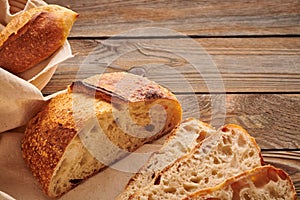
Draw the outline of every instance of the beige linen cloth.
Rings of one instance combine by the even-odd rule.
[[[31,174],[25,166],[21,157],[20,143],[24,130],[21,129],[8,132],[8,130],[24,125],[39,109],[50,97],[44,97],[41,92],[42,88],[48,83],[56,69],[58,64],[72,56],[70,45],[67,41],[55,54],[35,67],[20,74],[14,75],[1,68],[0,69],[0,200],[7,199],[23,199],[25,200],[46,199],[41,192],[35,182]],[[21,12],[37,6],[48,5],[43,0],[0,0],[0,31],[4,29],[7,24],[14,16]]]
[[[21,143],[24,133],[24,125],[39,109],[51,96],[45,97],[42,95],[41,90],[48,82],[56,69],[57,64],[72,56],[71,49],[67,41],[64,46],[51,57],[44,62],[30,70],[22,74],[14,75],[0,68],[0,200],[9,200],[13,199],[20,200],[45,200],[49,199],[41,190],[40,186],[34,178],[22,159],[21,148]],[[157,144],[145,145],[138,151],[142,155],[139,160],[131,160],[130,156],[115,164],[115,166],[111,166],[89,179],[61,197],[60,200],[112,200],[122,191],[133,174],[132,168],[138,170],[146,161],[151,153],[159,148],[162,144],[158,142]],[[0,31],[5,26],[16,13],[36,6],[45,5],[46,3],[40,0],[0,0]],[[132,169],[126,171],[126,167]]]
[[[0,200],[9,198],[1,197],[1,191],[17,200],[47,200],[49,199],[41,190],[39,185],[32,175],[28,168],[26,167],[21,155],[20,144],[23,137],[23,131],[21,127],[20,130],[16,130],[7,134],[0,134]],[[148,155],[143,157],[139,160],[131,160],[130,156],[115,164],[120,166],[112,166],[108,167],[99,173],[89,179],[61,197],[59,200],[113,200],[122,191],[129,180],[133,175],[133,173],[126,171],[126,166],[132,168],[134,164],[136,164],[135,168],[139,169],[143,163],[145,163],[149,156],[153,151],[158,150],[161,146],[162,141],[158,141],[154,144],[147,144],[140,148],[137,152],[141,153],[150,152]],[[122,164],[124,171],[118,169]]]
[[[39,107],[50,97],[44,97],[40,90],[48,83],[56,69],[58,64],[71,57],[72,57],[71,47],[67,41],[58,51],[49,58],[30,69],[22,73],[15,75],[1,68],[0,69],[0,133],[23,125],[39,110]],[[45,1],[39,0],[0,0],[0,32],[12,18],[20,12],[38,6],[46,5]]]

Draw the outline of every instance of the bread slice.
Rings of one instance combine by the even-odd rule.
[[[30,9],[19,14],[14,17],[0,34],[0,66],[5,69],[15,74],[22,72],[34,66],[50,56],[63,45],[78,15],[78,14],[69,9],[56,5],[48,5]]]
[[[204,139],[208,137],[216,132],[216,130],[208,125],[194,118],[188,118],[181,123],[172,133],[167,139],[164,143],[161,149],[153,154],[149,159],[145,165],[132,177],[126,186],[125,190],[115,199],[119,200],[123,200],[127,199],[134,193],[139,189],[144,187],[148,185],[159,172],[167,166],[184,155],[188,153],[200,142]]]
[[[22,142],[22,150],[24,159],[34,175],[38,180],[46,194],[51,197],[58,197],[100,170],[127,155],[145,143],[151,141],[168,133],[176,127],[181,122],[181,107],[175,96],[171,92],[157,84],[145,78],[131,74],[118,72],[104,74],[93,77],[80,83],[73,84],[67,92],[58,95],[50,100],[49,104],[30,121],[26,129],[24,138]]]
[[[250,199],[271,199],[292,200],[296,200],[296,192],[293,184],[290,178],[287,173],[280,169],[274,167],[270,165],[258,167],[242,173],[236,176],[230,178],[215,187],[210,188],[198,191],[192,194],[184,200],[197,200],[220,199],[228,199],[226,200],[235,199],[247,200]]]
[[[254,139],[243,129],[236,125],[229,124],[224,126],[215,134],[207,138],[195,147],[192,152],[184,156],[171,165],[167,167],[159,173],[149,185],[141,189],[131,196],[129,199],[145,199],[149,200],[160,199],[181,199],[201,189],[212,187],[222,182],[228,178],[245,171],[262,165],[263,160],[262,159],[260,150]]]

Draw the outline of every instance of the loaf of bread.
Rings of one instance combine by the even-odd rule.
[[[172,164],[164,169],[154,178],[152,182],[129,197],[130,200],[137,199],[145,200],[152,199],[182,199],[198,190],[213,187],[221,183],[227,179],[235,175],[262,165],[263,161],[261,155],[260,149],[253,138],[242,128],[236,125],[229,124],[224,126],[214,134],[204,140],[200,143],[188,154],[182,157]]]
[[[78,14],[69,9],[56,5],[48,5],[30,9],[17,15],[11,20],[0,34],[0,67],[1,67],[14,74],[22,72],[36,65],[50,56],[63,45],[78,15]]]
[[[232,177],[228,179],[222,183],[216,186],[211,188],[198,191],[185,198],[184,200],[197,200],[220,199],[224,199],[228,200],[239,199],[243,200],[252,199],[269,199],[292,200],[296,200],[296,192],[293,184],[288,174],[282,170],[274,167],[270,165],[265,166],[257,167],[253,169]]]
[[[62,93],[51,99],[48,105],[35,116],[28,124],[22,144],[23,158],[47,195],[52,198],[60,196],[100,170],[127,155],[145,143],[161,137],[172,130],[180,123],[182,113],[180,104],[174,95],[165,88],[143,77],[127,73],[117,72],[98,75],[82,81],[76,82],[69,87],[68,91]]]
[[[127,199],[139,189],[144,187],[148,185],[159,172],[166,167],[182,156],[188,153],[200,142],[204,139],[215,133],[215,129],[204,123],[194,118],[188,118],[182,122],[179,126],[174,129],[171,135],[167,139],[161,149],[152,155],[147,162],[131,179],[128,183],[125,189],[116,199],[123,200]]]

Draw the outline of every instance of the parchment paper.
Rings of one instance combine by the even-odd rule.
[[[32,175],[28,168],[26,167],[21,155],[21,151],[20,147],[24,129],[20,129],[13,132],[0,133],[0,190],[18,200],[48,200],[48,198],[41,190],[39,185]],[[125,170],[119,170],[112,166],[102,171],[96,175],[90,178],[83,183],[61,197],[59,200],[113,200],[124,188],[133,173]],[[154,150],[158,150],[161,146],[162,140],[157,142],[154,144],[147,144],[140,148],[137,152],[148,152],[152,153]],[[149,158],[146,156],[141,160],[137,160],[134,164],[130,158],[126,158],[120,162],[132,165],[136,164],[136,169],[140,168],[143,163]],[[1,200],[1,194],[0,199]]]
[[[16,75],[8,72],[0,67],[0,132],[6,131],[23,125],[37,112],[42,104],[48,99],[43,96],[40,90],[44,88],[51,78],[57,68],[58,64],[73,56],[71,50],[69,43],[66,40],[65,44],[50,57],[32,68],[22,73]],[[0,32],[14,16],[33,7],[41,6],[47,4],[41,0],[0,0]]]

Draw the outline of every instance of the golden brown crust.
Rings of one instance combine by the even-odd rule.
[[[62,35],[62,29],[55,21],[55,15],[52,13],[41,12],[36,15],[24,26],[20,29],[16,35],[12,35],[5,41],[0,50],[0,57],[5,59],[1,59],[0,64],[3,68],[13,73],[18,73],[24,71],[40,62],[55,52],[62,44],[61,44],[64,39]],[[45,42],[42,46],[41,41]]]
[[[82,81],[78,81],[72,84],[70,88],[74,92],[84,93],[90,95],[91,95],[109,102],[116,100],[117,101],[137,102],[140,101],[150,101],[156,99],[172,99],[177,101],[176,97],[169,91],[158,84],[143,77],[136,75],[128,73],[122,72],[117,72],[113,73],[105,73],[101,75],[96,75]]]
[[[205,189],[203,190],[197,191],[194,193],[183,199],[186,200],[193,199],[208,194],[226,187],[231,185],[236,191],[234,192],[239,192],[243,187],[247,187],[248,186],[244,184],[244,180],[248,180],[252,181],[257,188],[264,187],[262,186],[266,184],[270,181],[278,181],[278,176],[283,180],[288,180],[288,183],[293,193],[292,195],[294,198],[296,200],[296,192],[293,184],[288,174],[284,171],[283,170],[270,165],[266,165],[266,166],[257,167],[251,170],[247,171],[244,172],[233,177],[229,178],[222,183],[214,187]]]
[[[32,171],[34,176],[38,179],[46,193],[50,182],[50,179],[53,173],[54,169],[58,163],[66,147],[69,143],[76,135],[77,131],[72,113],[72,99],[71,95],[66,92],[55,97],[55,99],[51,100],[47,106],[30,121],[27,127],[24,138],[22,142],[22,147],[23,157],[26,163]]]
[[[13,73],[20,73],[34,66],[50,56],[63,45],[77,16],[76,12],[57,6],[50,5],[31,9],[20,14],[11,20],[5,29],[0,33],[0,66],[5,69]]]
[[[49,101],[48,105],[31,120],[27,126],[22,144],[23,157],[26,163],[32,171],[34,176],[39,180],[46,194],[52,177],[54,172],[55,168],[70,142],[77,136],[79,132],[93,113],[91,113],[85,108],[88,104],[81,107],[74,112],[73,107],[74,103],[76,100],[71,90],[69,90],[56,96]],[[160,91],[164,97],[169,97],[174,104],[178,105],[178,109],[181,111],[180,105],[173,94],[164,89],[165,90]],[[106,74],[104,77],[110,77],[113,79],[114,76],[129,76],[132,78],[137,78],[140,80],[137,76],[126,75],[122,73]],[[172,112],[179,118],[173,119],[176,124],[180,122],[181,118],[181,112],[177,111]],[[120,85],[120,90],[129,92],[127,86],[123,84],[124,85]],[[96,107],[96,112],[100,111],[103,107]],[[137,146],[133,144],[129,147],[134,149]],[[103,101],[104,107],[109,103]],[[161,99],[158,94],[155,99]],[[108,138],[115,135],[114,134],[110,134]],[[147,82],[147,78],[142,78]],[[109,88],[109,84],[105,87]],[[171,127],[166,127],[166,130]],[[95,99],[88,97],[92,100]],[[150,83],[155,85],[153,82]]]

